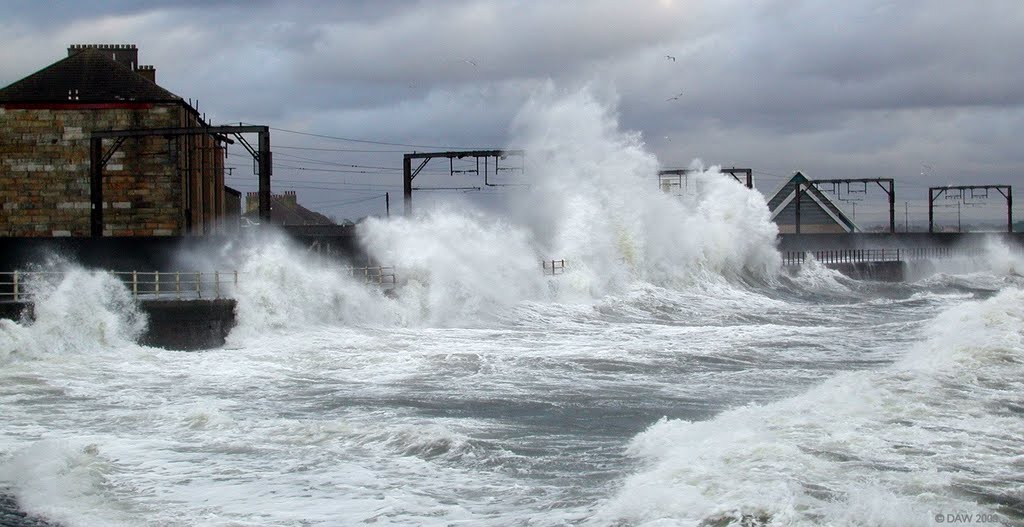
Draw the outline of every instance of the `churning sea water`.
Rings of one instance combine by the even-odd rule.
[[[0,487],[30,513],[70,526],[445,525],[912,525],[1024,523],[1024,278],[1024,263],[997,245],[974,259],[937,263],[937,273],[897,285],[849,280],[812,262],[795,273],[782,269],[763,197],[708,169],[685,197],[665,196],[649,183],[657,164],[636,135],[619,131],[610,107],[588,92],[558,94],[551,91],[526,105],[512,133],[540,163],[528,169],[531,187],[510,197],[507,212],[479,211],[457,203],[398,220],[370,220],[359,227],[362,242],[377,260],[397,266],[400,283],[391,294],[348,277],[338,263],[320,260],[271,235],[195,263],[241,269],[237,324],[223,349],[185,354],[136,344],[144,323],[121,284],[103,272],[71,268],[61,283],[39,286],[34,323],[0,322]],[[566,258],[565,274],[544,275],[539,261]]]

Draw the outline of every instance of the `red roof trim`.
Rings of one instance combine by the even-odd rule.
[[[54,102],[24,103],[0,103],[0,107],[13,110],[79,110],[102,109],[122,109],[143,110],[153,108],[154,103],[136,102],[129,102],[98,103],[58,103]]]

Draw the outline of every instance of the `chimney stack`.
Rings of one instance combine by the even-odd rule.
[[[86,49],[95,49],[109,54],[112,59],[134,71],[138,70],[138,50],[135,44],[74,44],[68,47],[68,57],[72,56]]]
[[[259,202],[259,193],[254,191],[246,192],[246,213],[252,212],[258,210]]]
[[[137,73],[151,82],[156,83],[155,72],[155,67],[152,65],[139,65],[136,71]]]
[[[155,67],[151,65],[140,65],[138,58],[138,49],[135,44],[74,44],[68,47],[68,55],[69,57],[88,49],[94,49],[109,54],[113,60],[127,67],[155,84]]]

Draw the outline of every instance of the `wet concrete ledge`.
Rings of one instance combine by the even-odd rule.
[[[140,307],[148,316],[147,330],[140,340],[141,344],[168,349],[191,351],[216,348],[224,345],[227,336],[235,324],[235,313],[236,301],[232,299],[214,299],[212,300],[145,300],[140,302]]]
[[[217,348],[223,345],[228,334],[235,324],[235,311],[236,303],[234,299],[223,299],[197,300],[143,300],[139,302],[140,310],[147,315],[148,321],[147,329],[140,339],[140,344],[174,350],[192,351]],[[0,318],[18,321],[32,318],[32,304],[28,302],[0,302]]]
[[[0,303],[0,319],[4,319],[16,321],[21,321],[23,317],[31,317],[31,304],[24,302],[4,301]]]
[[[881,261],[877,262],[835,263],[825,265],[827,267],[833,269],[848,277],[858,280],[866,280],[888,282],[901,282],[906,279],[907,269],[907,262],[901,261]]]

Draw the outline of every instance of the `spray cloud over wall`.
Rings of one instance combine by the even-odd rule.
[[[430,275],[430,305],[438,306],[442,297],[458,299],[461,304],[474,305],[480,296],[505,303],[541,294],[539,260],[566,259],[568,268],[562,289],[595,297],[620,289],[638,279],[668,286],[691,286],[706,280],[776,273],[780,264],[774,245],[777,232],[761,196],[712,169],[694,174],[697,194],[684,201],[660,192],[656,179],[658,160],[645,149],[639,133],[620,131],[611,101],[602,101],[589,87],[567,93],[547,85],[526,104],[512,125],[513,144],[526,150],[526,190],[510,193],[508,216],[500,219],[452,206],[397,221],[368,221],[360,230],[362,241],[379,261],[394,262],[421,277]]]
[[[658,160],[646,150],[639,134],[620,130],[612,101],[603,100],[589,88],[564,92],[547,85],[526,104],[512,125],[512,145],[525,148],[527,164],[521,187],[507,187],[508,207],[505,211],[479,211],[459,202],[419,209],[413,218],[369,219],[358,227],[360,241],[372,259],[395,268],[400,283],[392,297],[366,291],[366,287],[295,254],[278,242],[250,252],[240,267],[252,283],[239,295],[239,315],[241,327],[277,327],[303,320],[321,323],[333,320],[355,323],[459,324],[497,317],[520,301],[588,300],[628,290],[639,281],[672,288],[693,288],[710,281],[721,282],[752,276],[770,276],[779,269],[779,257],[774,245],[777,232],[762,197],[712,168],[692,175],[695,193],[682,200],[659,191],[657,181]],[[566,273],[557,277],[545,276],[540,261],[565,259]]]
[[[528,230],[530,243],[540,258],[567,259],[575,284],[598,296],[637,279],[670,286],[689,286],[704,280],[776,273],[780,261],[774,246],[777,233],[762,196],[712,169],[696,171],[692,176],[696,192],[683,201],[659,191],[657,181],[658,160],[646,150],[639,132],[620,131],[613,100],[604,100],[590,87],[565,92],[549,85],[535,93],[512,124],[512,145],[526,150],[526,191],[510,193],[510,220]]]

